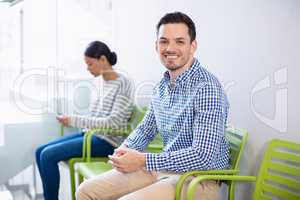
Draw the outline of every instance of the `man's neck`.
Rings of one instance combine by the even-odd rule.
[[[187,63],[186,64],[186,65],[176,70],[172,71],[169,70],[169,73],[171,82],[175,84],[176,80],[176,78],[182,74],[190,68],[194,62],[195,59],[193,58]]]

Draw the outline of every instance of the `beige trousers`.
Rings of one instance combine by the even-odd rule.
[[[79,187],[76,192],[76,196],[78,200],[113,200],[117,199],[122,200],[175,200],[175,190],[177,181],[181,174],[160,173],[152,172],[151,173],[145,170],[141,170],[133,173],[122,173],[113,169],[94,178],[84,181]],[[206,181],[198,186],[195,199],[206,200],[219,200],[219,185],[214,181]],[[182,199],[186,199],[186,191],[189,180],[186,182],[182,194]]]

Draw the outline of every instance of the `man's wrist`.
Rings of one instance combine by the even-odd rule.
[[[140,160],[141,166],[143,169],[146,165],[146,157],[145,153],[140,153]]]

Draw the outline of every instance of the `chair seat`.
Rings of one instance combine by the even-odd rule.
[[[113,169],[112,168],[111,164],[104,162],[85,162],[83,163],[79,163],[78,166],[77,171],[84,177],[88,179],[97,175],[105,172],[111,169]]]

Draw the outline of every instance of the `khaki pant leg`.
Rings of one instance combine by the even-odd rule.
[[[169,177],[158,181],[146,187],[124,196],[117,200],[174,200],[175,198],[175,190],[176,180],[171,180],[175,178],[173,177],[174,178]]]
[[[197,187],[194,198],[196,200],[219,200],[220,198],[220,184],[215,181],[205,181],[203,182],[197,186]],[[187,180],[183,187],[183,192],[182,190],[181,198],[182,200],[186,200],[187,198],[187,191],[188,185],[192,179],[188,180]]]
[[[146,187],[129,194],[125,195],[118,200],[175,200],[175,196],[176,184],[180,176],[181,175],[172,175],[170,176],[162,179]],[[197,190],[195,195],[195,199],[204,200],[219,200],[219,185],[214,181],[205,181],[197,187]],[[184,190],[182,195],[182,199],[186,199],[186,191],[189,181],[184,185]]]
[[[147,186],[153,183],[156,179],[156,175],[143,170],[131,173],[122,173],[117,171],[113,169],[94,178],[89,179],[83,182],[79,187],[76,192],[76,196],[78,200],[111,200],[116,199],[126,194]]]

